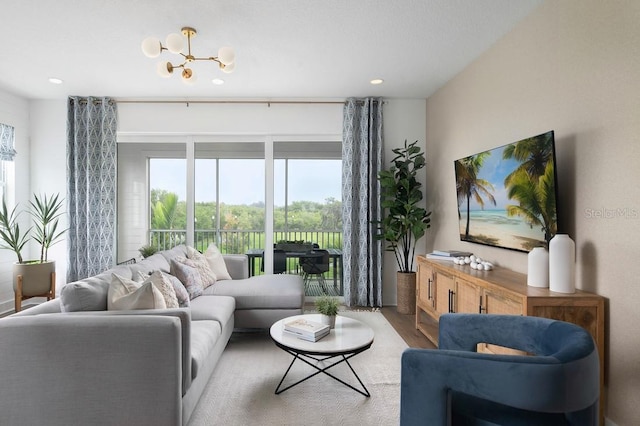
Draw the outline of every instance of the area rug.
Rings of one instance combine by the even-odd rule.
[[[340,312],[340,314],[359,320],[369,325],[374,331],[374,341],[370,349],[350,359],[351,364],[372,396],[366,397],[323,374],[318,375],[278,395],[274,391],[292,359],[291,355],[276,347],[266,332],[234,333],[213,374],[190,420],[190,426],[238,425],[399,425],[400,381],[400,357],[407,345],[380,312]],[[315,370],[297,360],[284,383],[293,383]],[[328,371],[359,388],[357,381],[346,365],[343,363]]]

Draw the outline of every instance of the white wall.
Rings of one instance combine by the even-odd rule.
[[[390,164],[390,159],[394,156],[392,149],[403,146],[406,139],[409,143],[417,140],[424,152],[426,144],[426,128],[425,124],[426,110],[426,101],[422,99],[386,99],[383,111],[384,160],[383,162],[385,170]],[[383,267],[383,291],[382,300],[384,306],[397,306],[396,281],[396,273],[398,269],[394,254],[390,252],[385,252]],[[431,230],[427,230],[427,235],[416,243],[416,254],[425,254],[427,242],[431,237]],[[426,207],[427,195],[429,188],[426,184],[426,170],[418,175],[418,180],[422,183],[425,196],[424,207]],[[426,155],[427,164],[426,169],[430,168],[432,164],[432,159]]]
[[[31,152],[29,168],[31,186],[29,190],[30,194],[45,194],[49,195],[58,194],[65,199],[64,204],[65,212],[67,199],[66,190],[66,124],[67,114],[66,101],[38,101],[30,103],[30,118]],[[56,289],[58,293],[62,285],[66,283],[67,263],[67,241],[64,237],[48,250],[48,259],[56,261]],[[69,227],[66,214],[60,221],[60,226],[65,228]]]
[[[15,148],[17,152],[14,162],[15,176],[7,178],[15,180],[15,191],[10,191],[7,195],[8,208],[11,209],[17,202],[19,209],[26,208],[29,198],[29,158],[30,154],[29,137],[29,108],[26,100],[0,90],[0,122],[15,127]],[[16,255],[8,250],[0,250],[0,313],[13,309],[13,303],[14,297],[12,279],[12,264],[17,261]],[[30,225],[27,214],[21,216],[21,225],[26,229]],[[30,257],[30,248],[26,248],[22,253],[24,258]]]
[[[561,1],[549,0],[426,102],[427,154],[434,165],[427,173],[430,190],[428,204],[434,212],[430,247],[468,250],[508,268],[526,273],[527,254],[459,241],[453,160],[551,130],[555,130],[558,177],[560,226],[575,239],[577,251],[577,287],[607,297],[606,415],[612,421],[621,425],[637,424],[640,414],[640,335],[635,327],[640,321],[640,291],[637,262],[640,251],[640,167],[640,80],[640,1]],[[598,216],[592,213],[608,211],[613,214]]]

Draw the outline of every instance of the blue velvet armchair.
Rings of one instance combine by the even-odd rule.
[[[402,356],[400,426],[427,425],[431,426],[460,425],[574,425],[586,426],[598,424],[599,382],[599,358],[593,339],[587,331],[575,324],[542,318],[523,316],[474,314],[444,314],[439,320],[439,349],[406,349]],[[532,355],[525,356],[476,353],[476,345],[483,342],[522,350]]]

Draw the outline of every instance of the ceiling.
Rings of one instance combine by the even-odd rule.
[[[205,98],[284,99],[295,98],[332,99],[353,96],[377,96],[403,98],[426,98],[459,72],[539,5],[543,0],[187,0],[181,2],[165,0],[19,0],[1,0],[0,39],[4,41],[0,62],[0,89],[28,99],[63,99],[70,95],[139,99],[148,98]],[[167,80],[156,75],[156,65],[160,60],[177,62],[178,56],[165,52],[157,59],[149,59],[141,52],[141,41],[150,35],[163,39],[171,32],[179,33],[182,26],[191,26],[199,32],[192,42],[192,52],[197,56],[215,56],[219,47],[232,46],[236,52],[236,70],[231,74],[222,73],[213,62],[198,62],[192,67],[199,80],[193,85],[185,85],[177,74]],[[62,79],[64,84],[54,85],[47,81],[51,76]],[[385,79],[383,84],[374,87],[369,81],[375,78]],[[211,79],[224,78],[224,85],[213,85]]]

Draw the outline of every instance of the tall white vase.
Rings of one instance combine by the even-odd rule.
[[[563,293],[575,293],[575,242],[566,234],[556,234],[549,243],[549,287],[551,291]]]
[[[535,247],[528,253],[528,265],[527,282],[528,286],[545,288],[549,287],[549,254],[545,247]]]

